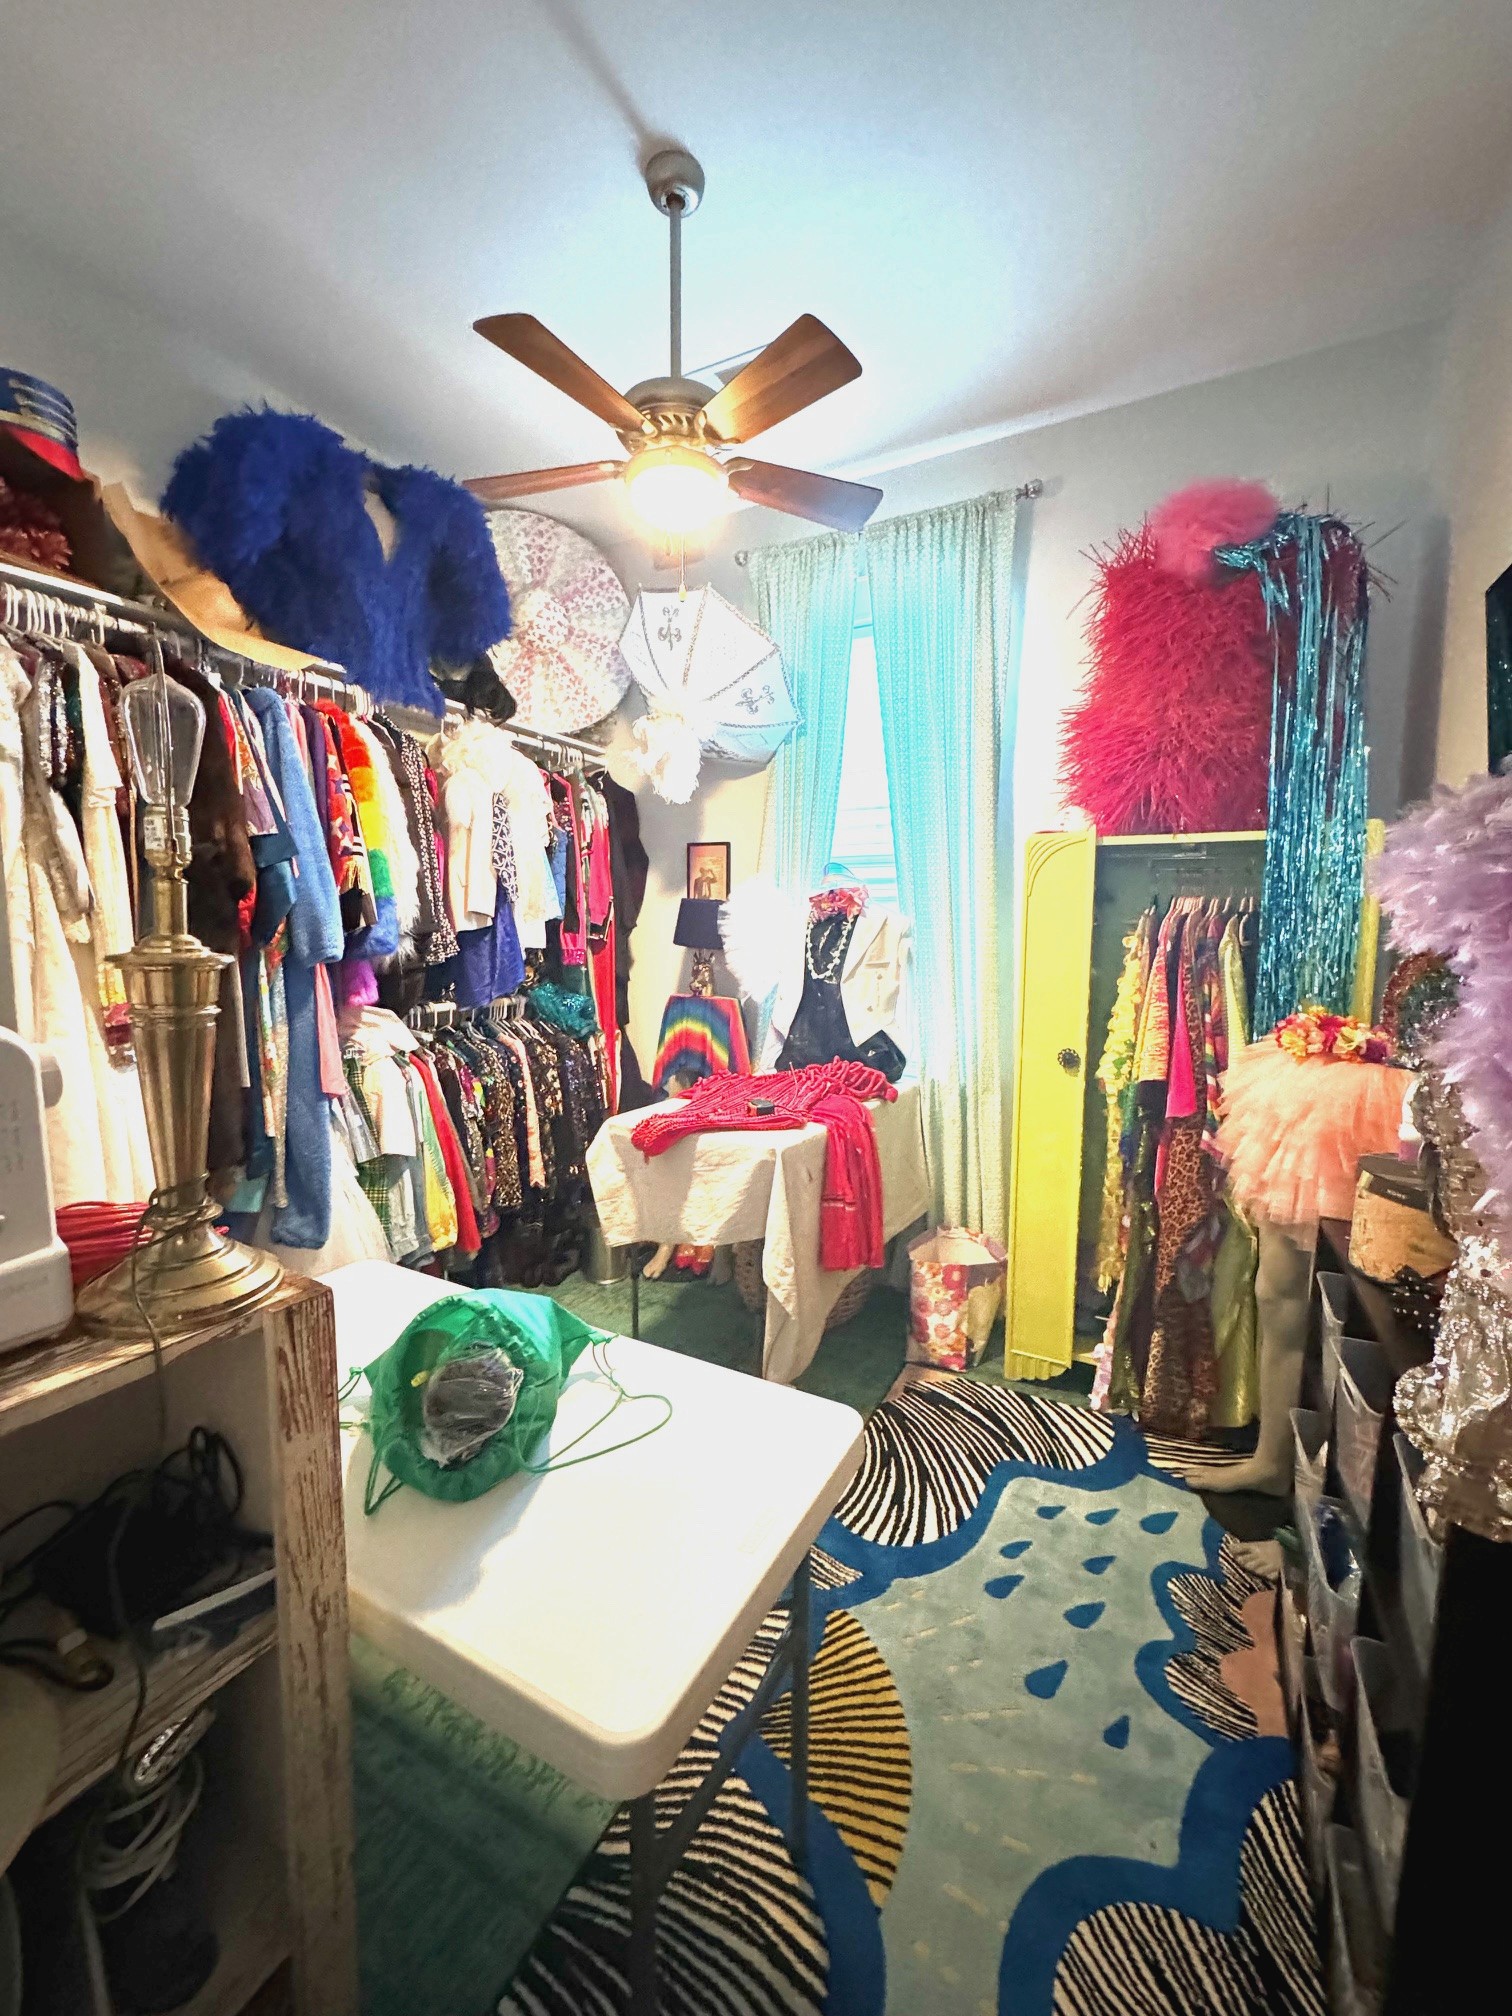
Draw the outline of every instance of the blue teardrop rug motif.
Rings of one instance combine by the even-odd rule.
[[[1174,1472],[1180,1453],[1090,1410],[962,1376],[910,1370],[870,1418],[862,1475],[821,1536],[815,1563],[808,1879],[797,1876],[783,1835],[790,1803],[791,1704],[780,1694],[670,1881],[660,1916],[664,2016],[706,2016],[715,2006],[777,2016],[1122,2016],[1136,1951],[1142,2016],[1326,2016],[1282,1704],[1264,1644],[1274,1598]],[[627,1826],[619,1814],[498,2006],[505,2016],[620,2006],[628,1906]],[[776,1610],[662,1789],[664,1826],[752,1688],[785,1618]],[[1088,1530],[1118,1521],[1119,1553],[1087,1555]]]

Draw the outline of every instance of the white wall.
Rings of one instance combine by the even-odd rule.
[[[1045,492],[1021,516],[1022,605],[1015,819],[1017,838],[1064,820],[1056,778],[1059,718],[1084,676],[1081,602],[1092,580],[1089,555],[1186,481],[1218,474],[1265,478],[1287,504],[1335,507],[1379,540],[1374,556],[1392,582],[1373,610],[1367,672],[1372,810],[1388,815],[1431,782],[1445,532],[1431,476],[1431,440],[1440,346],[1437,328],[1419,327],[1022,433],[882,476],[884,514],[917,509],[1040,478]],[[687,972],[670,941],[687,838],[730,838],[737,881],[756,867],[765,778],[717,782],[682,809],[642,798],[653,877],[636,942],[631,1024],[637,1044],[651,1041],[666,994]],[[775,514],[751,510],[734,515],[692,578],[708,578],[735,601],[747,599],[746,575],[733,559],[736,549],[807,535],[810,528]],[[629,588],[666,580],[651,573],[644,548],[623,545],[610,553]],[[1216,722],[1194,724],[1194,731],[1223,734]]]
[[[10,220],[0,216],[0,363],[38,376],[62,389],[75,405],[85,466],[107,481],[125,481],[140,503],[155,505],[177,454],[223,413],[247,402],[303,407],[310,396],[295,377],[275,386],[233,359],[183,335],[180,324],[143,300],[114,289],[72,265]],[[326,411],[321,416],[355,441],[365,438],[350,416]],[[390,444],[366,442],[376,453],[393,452]]]
[[[1450,535],[1442,700],[1438,728],[1437,775],[1454,784],[1487,767],[1484,591],[1512,561],[1512,192],[1510,188],[1500,216],[1488,233],[1459,296],[1446,336],[1438,471]]]

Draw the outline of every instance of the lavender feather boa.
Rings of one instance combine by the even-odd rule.
[[[1473,1131],[1472,1146],[1490,1186],[1481,1206],[1505,1225],[1512,1221],[1512,1024],[1512,775],[1479,776],[1458,790],[1442,788],[1390,829],[1384,852],[1369,867],[1370,886],[1390,916],[1393,936],[1400,947],[1440,952],[1460,981],[1460,1004],[1430,1043],[1429,1056],[1459,1093],[1466,1122]]]

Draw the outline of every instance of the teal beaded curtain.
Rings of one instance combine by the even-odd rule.
[[[1015,499],[999,494],[882,522],[864,536],[901,908],[914,924],[913,988],[926,1151],[936,1219],[1003,1239],[1006,1231],[1008,1056],[1000,1010],[1006,991],[1002,926],[1011,921],[1011,859],[1011,796],[1014,711],[1009,688]]]
[[[1273,644],[1276,678],[1254,1030],[1258,1037],[1304,1004],[1315,1003],[1342,1014],[1350,1009],[1357,958],[1366,827],[1366,753],[1364,739],[1364,669],[1370,586],[1369,569],[1359,537],[1346,522],[1331,516],[1284,512],[1267,536],[1249,546],[1218,548],[1218,561],[1259,575]]]

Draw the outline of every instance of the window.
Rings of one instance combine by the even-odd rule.
[[[898,884],[869,601],[864,580],[858,586],[857,622],[852,645],[842,768],[829,871],[845,874],[864,884],[877,904],[898,908]]]

